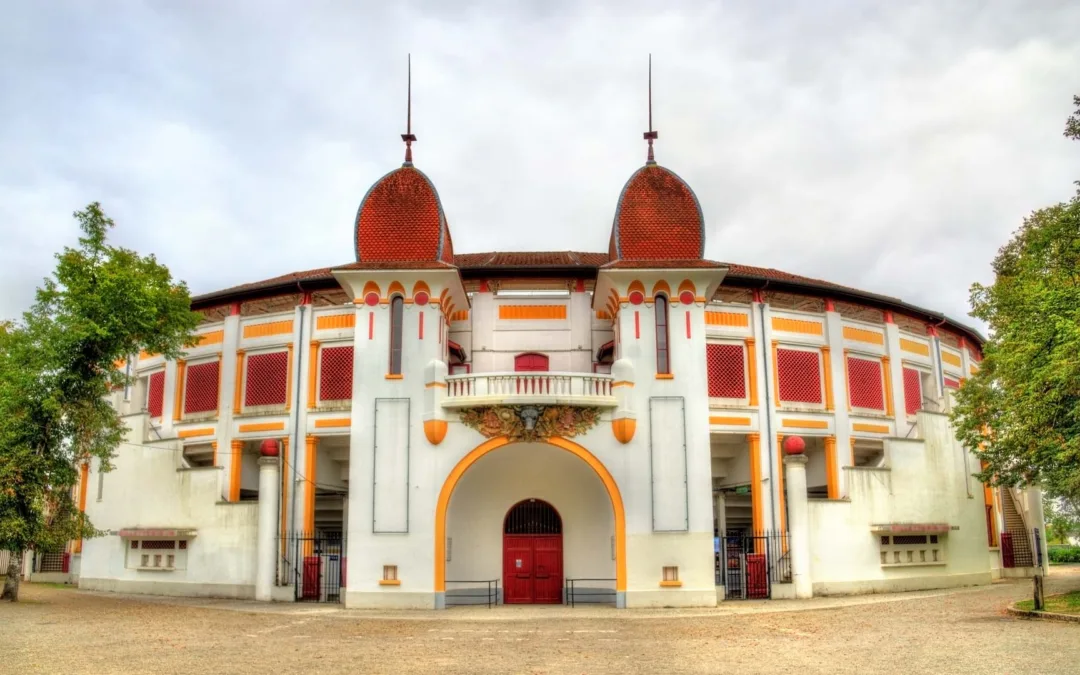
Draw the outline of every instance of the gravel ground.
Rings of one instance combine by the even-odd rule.
[[[20,604],[0,603],[0,673],[228,673],[307,672],[406,673],[768,673],[782,671],[804,673],[1080,673],[1080,625],[1015,619],[1004,614],[1005,605],[1028,594],[1031,582],[1024,580],[959,591],[765,603],[727,603],[715,610],[579,610],[560,607],[379,614],[324,607],[167,599],[92,593],[26,584]],[[1080,566],[1056,569],[1047,580],[1048,593],[1080,589]]]

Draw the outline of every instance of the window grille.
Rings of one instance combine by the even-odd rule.
[[[669,342],[668,318],[668,302],[666,297],[662,295],[656,295],[654,299],[654,307],[656,331],[656,373],[661,374],[670,374]]]
[[[903,372],[904,397],[905,401],[905,410],[907,415],[913,415],[922,408],[922,391],[921,372],[916,369],[904,367]]]
[[[707,355],[708,383],[709,396],[715,398],[727,398],[746,399],[745,365],[744,350],[743,345],[710,343],[706,345]]]
[[[504,534],[528,534],[533,535],[561,533],[561,518],[552,506],[546,502],[539,500],[531,499],[519,503],[510,510],[505,519]]]
[[[391,301],[391,329],[390,368],[389,373],[395,375],[401,374],[402,370],[403,319],[403,300],[401,296],[395,296]]]
[[[820,356],[819,352],[813,351],[778,348],[776,350],[778,390],[779,399],[783,402],[807,403],[822,404],[822,390]]]
[[[893,545],[906,545],[927,544],[927,535],[901,535],[899,536],[893,536],[892,541]]]
[[[159,371],[150,375],[148,381],[148,388],[147,409],[151,418],[162,418],[163,410],[165,379],[165,371]]]
[[[852,407],[876,410],[885,410],[881,362],[877,360],[847,356],[849,400]]]
[[[184,414],[199,413],[217,410],[218,404],[219,370],[220,364],[217,360],[211,362],[189,365],[186,370],[187,376],[184,401]]]
[[[663,566],[663,581],[678,581],[678,566]]]
[[[352,399],[354,349],[352,345],[337,347],[325,347],[320,350],[320,378],[319,401],[346,401]]]
[[[141,550],[174,550],[176,547],[176,540],[143,540],[141,543]]]
[[[244,403],[245,407],[278,405],[282,406],[286,404],[287,391],[288,351],[277,351],[270,353],[253,354],[248,356]]]

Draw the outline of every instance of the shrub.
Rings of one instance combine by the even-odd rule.
[[[1057,546],[1048,549],[1049,562],[1053,563],[1080,563],[1080,546]]]

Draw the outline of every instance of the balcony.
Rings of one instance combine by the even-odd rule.
[[[441,404],[446,408],[459,408],[498,405],[560,405],[598,407],[615,407],[617,403],[612,390],[613,379],[610,375],[587,373],[535,372],[497,372],[475,374],[455,375],[447,377],[447,393]]]

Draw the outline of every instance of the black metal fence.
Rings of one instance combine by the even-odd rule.
[[[293,532],[279,538],[279,579],[282,584],[293,587],[295,600],[299,602],[342,602],[346,579],[346,539],[342,532],[317,532]]]
[[[617,604],[617,592],[615,586],[616,580],[612,578],[569,578],[564,580],[564,602],[573,608],[577,604]]]
[[[725,536],[717,538],[715,550],[715,584],[724,586],[725,599],[766,599],[771,597],[771,585],[775,583],[791,583],[790,541],[787,532],[766,532],[752,533],[744,531],[729,531]]]
[[[491,580],[446,580],[445,607],[485,605],[489,608],[498,604],[500,599],[499,579]]]

